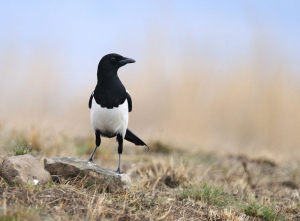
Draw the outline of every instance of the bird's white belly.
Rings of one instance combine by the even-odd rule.
[[[91,111],[91,121],[94,131],[99,130],[101,133],[106,134],[121,134],[124,139],[126,132],[126,130],[128,126],[128,105],[127,98],[124,103],[118,106],[117,108],[115,107],[111,109],[104,108],[97,104],[94,98],[93,98],[92,102]]]

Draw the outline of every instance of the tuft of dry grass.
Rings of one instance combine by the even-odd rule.
[[[161,187],[166,185],[171,188],[174,188],[189,182],[189,178],[194,175],[190,172],[191,168],[189,167],[181,161],[179,162],[174,162],[174,158],[166,159],[162,157],[157,157],[157,159],[152,159],[152,161],[139,167],[135,168],[135,172],[134,170],[130,170],[130,174],[134,174],[141,179],[143,184],[140,187],[148,189],[153,189]]]
[[[36,156],[36,155],[33,150],[33,147],[24,140],[17,140],[12,143],[14,143],[10,148],[6,149],[6,153],[10,156],[17,156],[21,155],[30,154],[34,156]]]

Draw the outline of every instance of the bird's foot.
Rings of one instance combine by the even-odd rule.
[[[93,159],[91,158],[89,158],[88,162],[94,163]]]
[[[120,168],[119,167],[116,171],[117,173],[122,174],[125,172],[121,172]]]

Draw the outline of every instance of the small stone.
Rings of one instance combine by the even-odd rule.
[[[86,186],[94,184],[99,185],[99,188],[106,188],[110,192],[120,192],[125,190],[129,190],[131,182],[130,177],[126,174],[120,174],[112,170],[103,168],[82,158],[70,157],[53,157],[49,158],[44,158],[44,166],[47,171],[54,177],[58,177],[67,180],[67,179],[79,177],[80,178],[84,178],[84,182]]]
[[[27,185],[29,184],[36,185],[34,181],[35,180],[42,184],[46,183],[50,179],[50,175],[43,167],[36,158],[29,154],[25,154],[27,155],[13,156],[12,156],[3,161],[2,168],[2,176],[6,179],[8,183],[12,184],[23,185]]]
[[[35,179],[33,181],[35,186],[36,185],[39,183],[39,180]]]

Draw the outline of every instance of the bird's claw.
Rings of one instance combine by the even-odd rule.
[[[117,173],[122,174],[125,172],[121,172],[120,168],[119,167],[116,171]]]

